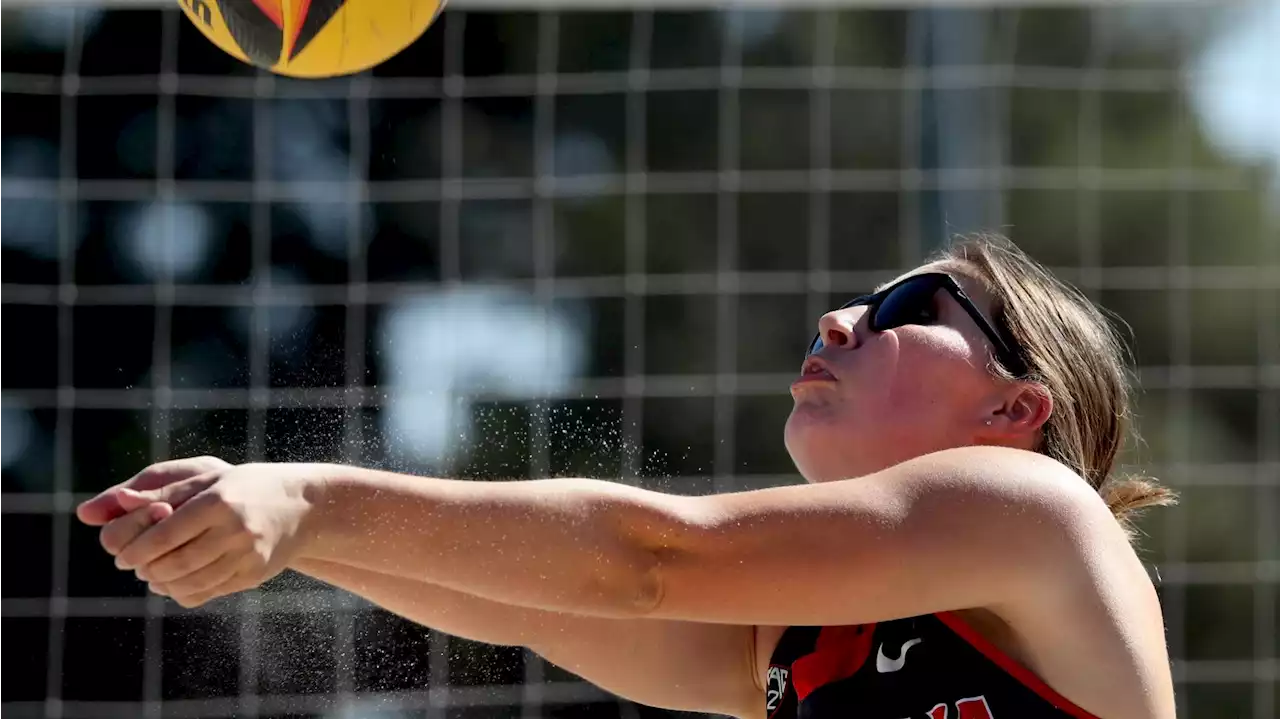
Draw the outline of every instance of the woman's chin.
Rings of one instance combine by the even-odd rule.
[[[821,481],[822,472],[820,468],[827,463],[822,460],[824,456],[831,453],[835,437],[841,430],[830,421],[830,416],[818,409],[809,408],[798,404],[793,409],[786,422],[784,433],[784,442],[789,454],[798,470],[810,481]]]
[[[852,429],[851,424],[857,419],[850,414],[847,404],[830,395],[824,396],[814,392],[813,395],[796,397],[787,421],[787,432],[799,431],[807,434],[811,433],[833,435],[842,434]]]

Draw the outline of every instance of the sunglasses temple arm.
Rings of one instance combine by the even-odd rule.
[[[1020,374],[1025,373],[1025,368],[1021,359],[1001,336],[997,330],[981,313],[973,302],[959,287],[952,290],[956,294],[960,304],[993,344],[1002,363],[1004,363],[1010,371],[1014,371]]]

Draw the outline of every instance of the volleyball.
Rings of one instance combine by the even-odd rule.
[[[352,74],[371,68],[392,57],[414,42],[434,22],[446,0],[177,0],[186,15],[215,46],[240,60],[285,76],[305,78],[320,78]]]

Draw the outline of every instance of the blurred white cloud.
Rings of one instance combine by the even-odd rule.
[[[554,164],[557,176],[594,175],[606,175],[617,171],[618,163],[603,140],[597,135],[591,132],[571,131],[560,134],[554,145]]]
[[[34,421],[29,410],[15,404],[13,400],[7,398],[3,407],[0,411],[0,465],[7,469],[23,457],[30,447],[35,433]]]
[[[5,248],[20,250],[38,259],[51,260],[58,258],[58,214],[53,200],[7,199],[3,199],[1,242]],[[41,138],[27,136],[5,137],[0,154],[0,164],[5,180],[21,184],[24,178],[36,177],[43,178],[58,176],[59,151],[55,145]]]
[[[123,217],[119,233],[124,243],[124,258],[132,272],[140,279],[157,280],[168,274],[179,283],[196,275],[207,261],[211,250],[211,221],[204,207],[183,201],[168,203],[153,201],[137,206]]]
[[[587,356],[582,330],[565,314],[539,306],[532,298],[516,291],[473,287],[408,297],[389,309],[377,331],[377,346],[388,374],[382,381],[388,391],[382,427],[396,458],[448,472],[467,457],[473,444],[470,397],[477,395],[494,398],[530,399],[561,391],[581,372]]]
[[[785,13],[782,5],[741,8],[728,8],[720,13],[721,32],[726,40],[733,40],[735,32],[740,33],[742,45],[748,48],[754,47],[772,39],[781,29]]]
[[[104,12],[103,8],[75,6],[59,3],[52,3],[48,5],[31,5],[23,8],[20,13],[6,13],[6,23],[4,37],[5,44],[16,43],[43,48],[52,51],[64,50],[71,37],[71,30],[77,21],[81,24],[83,35],[92,34]]]
[[[343,183],[351,180],[349,151],[334,141],[345,129],[346,101],[282,100],[274,104],[271,121],[275,129],[272,160],[273,173],[282,180],[296,182],[319,181]],[[348,185],[339,184],[328,188],[308,187],[306,195],[291,203],[307,226],[309,240],[320,251],[334,258],[346,258],[348,251],[349,220],[353,212],[368,212],[368,207],[359,207],[351,201]]]
[[[1191,83],[1192,101],[1214,143],[1224,151],[1243,161],[1261,161],[1271,165],[1280,179],[1280,2],[1256,2],[1241,7],[1231,23],[1211,40],[1195,63]]]

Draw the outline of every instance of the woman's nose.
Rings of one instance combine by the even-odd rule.
[[[819,336],[824,345],[849,349],[857,347],[859,337],[856,324],[865,312],[865,307],[856,307],[831,311],[822,316],[819,321]]]

